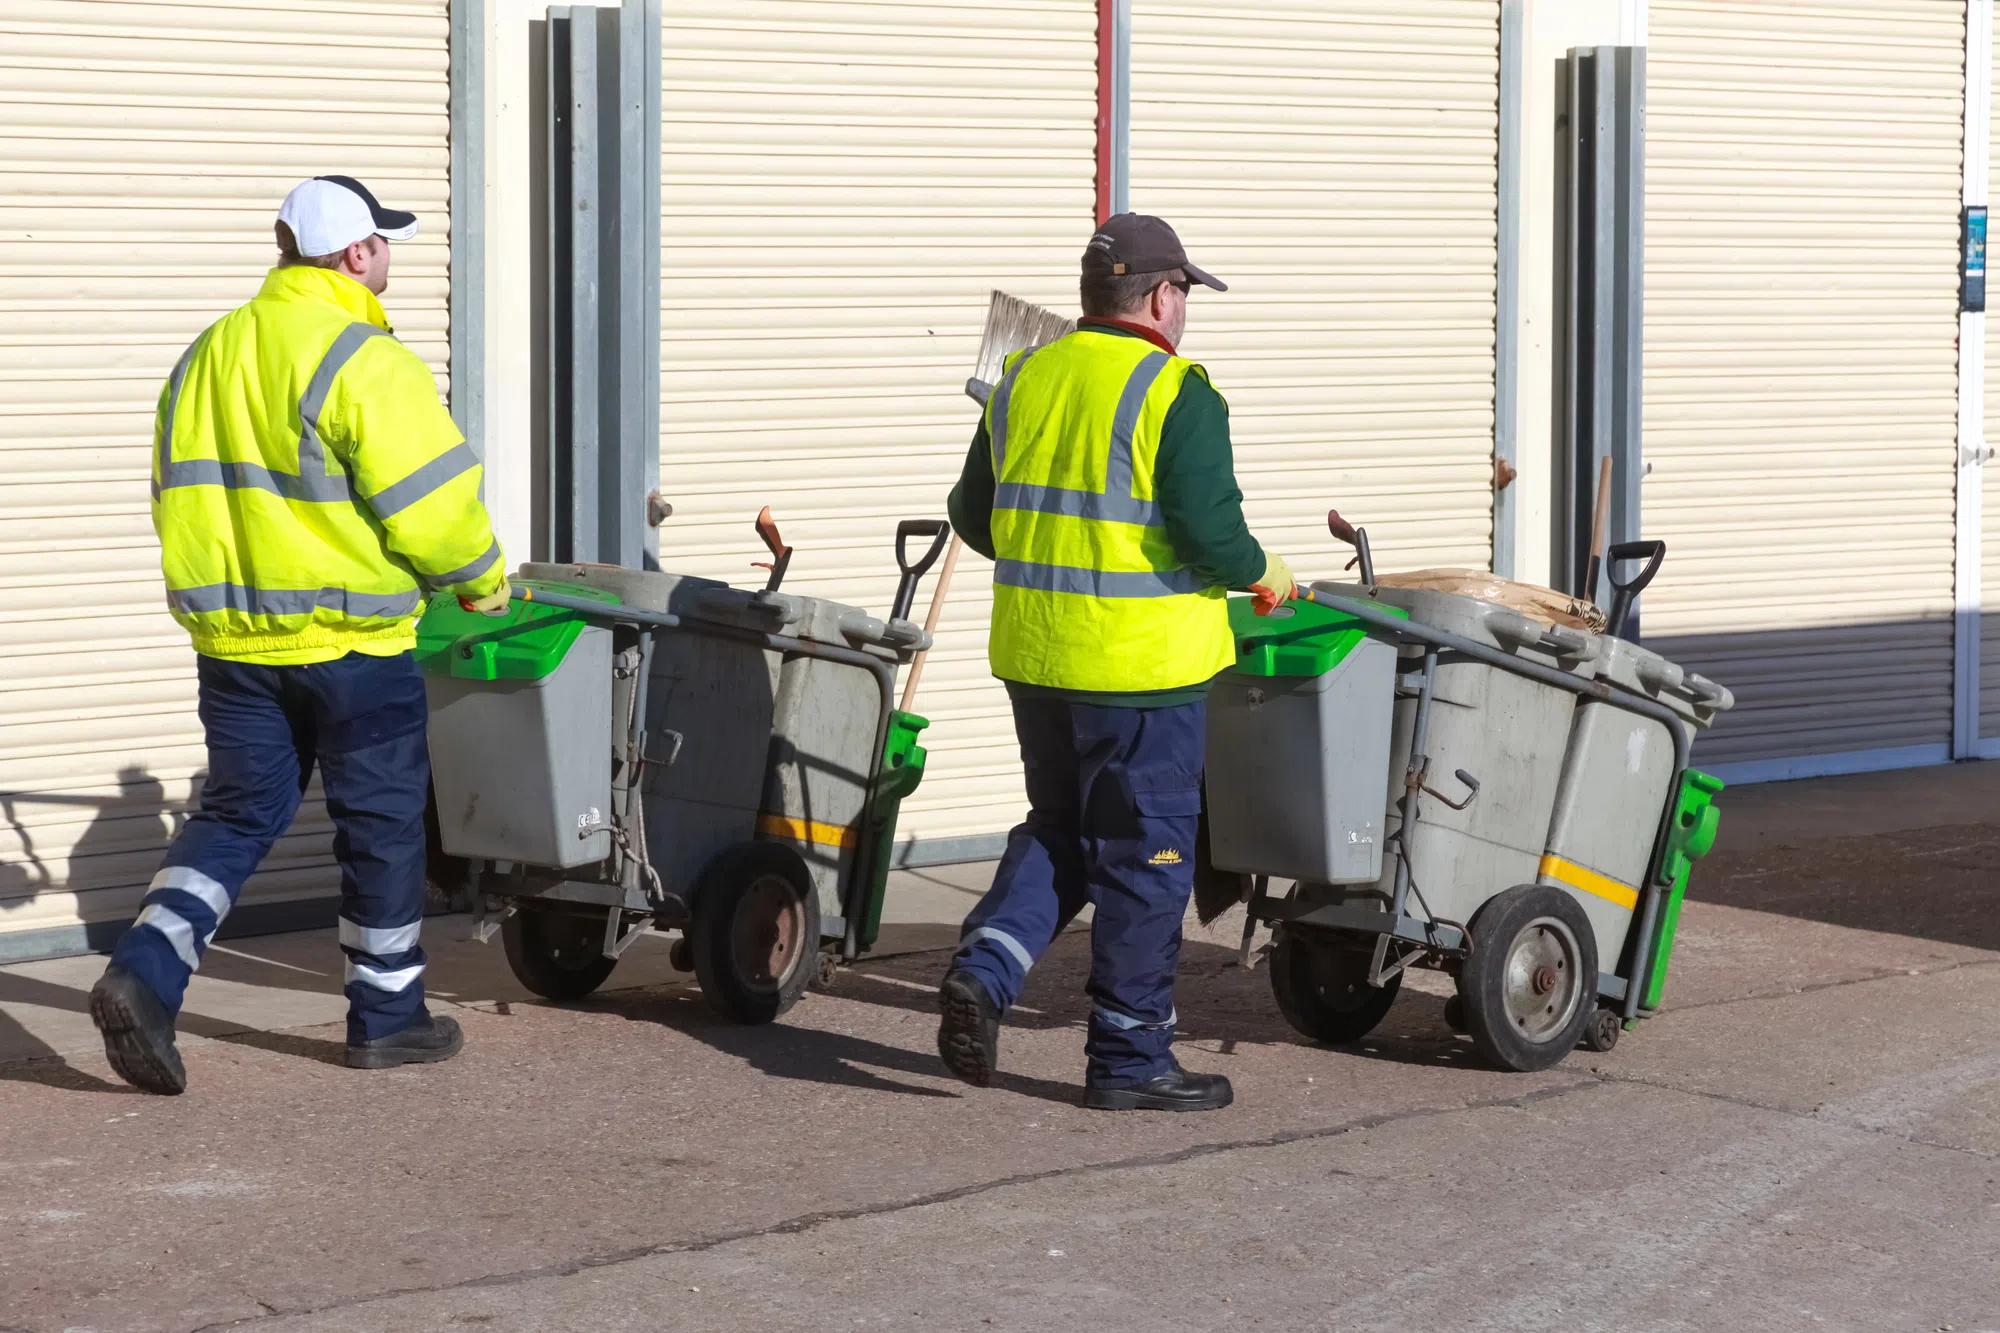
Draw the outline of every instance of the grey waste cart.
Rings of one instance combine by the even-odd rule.
[[[920,781],[926,755],[915,740],[927,722],[892,707],[895,670],[930,641],[906,616],[916,583],[948,535],[943,523],[920,521],[903,528],[935,540],[927,558],[905,568],[894,614],[885,619],[843,603],[666,572],[571,564],[525,564],[509,614],[495,622],[438,598],[418,628],[429,693],[434,780],[443,850],[470,863],[483,940],[499,928],[516,975],[539,995],[573,1000],[603,984],[623,950],[648,929],[681,930],[674,962],[696,973],[709,1004],[737,1022],[765,1022],[788,1009],[823,967],[866,951],[877,938],[899,804]]]
[[[1639,1004],[1649,971],[1664,972],[1656,953],[1666,901],[1707,842],[1675,834],[1693,733],[1730,704],[1727,692],[1615,638],[1548,624],[1493,602],[1429,591],[1322,582],[1270,619],[1252,616],[1248,598],[1231,602],[1240,660],[1209,692],[1208,851],[1214,868],[1251,876],[1246,945],[1257,922],[1272,924],[1271,985],[1288,1022],[1317,1041],[1353,1041],[1386,1016],[1408,967],[1438,968],[1458,980],[1447,1014],[1496,1065],[1523,1070],[1552,1066],[1588,1035],[1607,1045],[1623,1023],[1650,1012]],[[1558,862],[1623,870],[1633,898],[1622,916],[1593,910],[1589,888],[1549,873]],[[1394,654],[1395,673],[1358,684],[1362,641]],[[1627,771],[1624,757],[1634,733],[1658,748],[1658,761]],[[1692,817],[1713,841],[1713,808],[1704,802]],[[1327,781],[1326,758],[1338,755],[1339,781]],[[1270,885],[1293,880],[1282,898]]]

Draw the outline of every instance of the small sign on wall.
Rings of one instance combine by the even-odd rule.
[[[1986,245],[1988,210],[1985,206],[1965,207],[1962,212],[1961,279],[1961,311],[1969,313],[1985,311]]]

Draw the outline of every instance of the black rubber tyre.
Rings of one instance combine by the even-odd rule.
[[[767,1024],[792,1007],[818,974],[821,918],[817,894],[804,861],[794,849],[781,843],[749,843],[723,853],[705,874],[694,907],[690,933],[694,970],[706,1002],[721,1016],[742,1024]]]
[[[1623,1029],[1623,1021],[1612,1009],[1598,1008],[1593,1013],[1584,1028],[1581,1043],[1586,1049],[1599,1053],[1608,1052],[1615,1048]]]
[[[1597,963],[1592,928],[1580,906],[1564,891],[1548,886],[1524,884],[1489,899],[1470,923],[1474,949],[1458,980],[1466,1027],[1481,1055],[1501,1069],[1527,1073],[1552,1067],[1576,1047],[1596,1008]]]
[[[1368,985],[1367,979],[1372,953],[1368,944],[1282,929],[1269,960],[1272,989],[1283,1016],[1299,1033],[1316,1042],[1327,1044],[1353,1043],[1369,1034],[1388,1013],[1399,991],[1402,977],[1399,972],[1380,988]]]
[[[605,908],[572,908],[523,903],[502,924],[501,933],[508,962],[517,979],[533,993],[552,1000],[571,1001],[583,998],[603,984],[617,963],[602,954],[607,912]]]
[[[1456,1034],[1464,1035],[1467,1031],[1463,1001],[1459,995],[1455,994],[1445,999],[1442,1017],[1447,1027]]]

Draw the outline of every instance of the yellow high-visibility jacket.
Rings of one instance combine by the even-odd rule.
[[[478,598],[498,589],[506,566],[480,497],[481,467],[439,399],[430,369],[393,336],[375,295],[344,274],[300,265],[271,271],[257,297],[210,326],[183,354],[161,392],[156,415],[152,502],[170,609],[204,656],[280,665],[332,660],[350,651],[389,656],[412,648],[427,589]]]
[[[1013,355],[985,411],[996,484],[991,519],[995,566],[989,657],[995,676],[1025,684],[1088,692],[1153,691],[1203,683],[1236,661],[1223,587],[1209,586],[1176,555],[1153,490],[1165,418],[1188,374],[1206,375],[1194,362],[1157,350],[1148,341],[1084,327],[1043,348]]]

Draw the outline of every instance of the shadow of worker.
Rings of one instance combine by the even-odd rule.
[[[38,897],[56,892],[86,895],[95,890],[133,886],[149,880],[158,859],[186,819],[177,802],[169,802],[162,782],[141,766],[130,765],[117,772],[117,795],[102,797],[53,792],[0,791],[0,815],[15,845],[0,863],[0,914],[22,911]],[[64,1044],[75,1048],[88,1023],[88,979],[95,980],[97,962],[79,957],[62,966],[63,981],[50,980],[51,967],[32,964],[0,971],[0,1081],[27,1082],[74,1090],[127,1091],[122,1086],[72,1068],[46,1037],[60,1031]],[[31,818],[30,810],[68,806],[91,809],[90,823],[63,854],[56,853],[57,838]],[[82,945],[92,953],[108,952],[128,923],[122,920],[90,922],[82,928]],[[47,951],[75,953],[74,941],[58,941]]]

